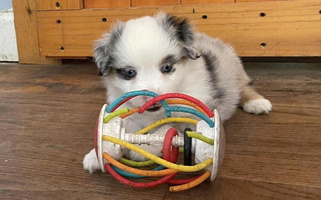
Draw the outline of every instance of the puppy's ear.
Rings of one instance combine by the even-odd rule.
[[[112,28],[109,32],[104,34],[102,38],[96,41],[95,40],[94,49],[94,60],[99,70],[99,75],[102,76],[106,76],[108,75],[113,64],[114,59],[113,58],[113,54],[115,45],[121,37],[124,25],[122,22],[118,21]]]
[[[193,46],[194,39],[194,35],[193,28],[190,22],[187,18],[183,18],[160,12],[155,17],[157,21],[161,24],[166,32],[171,36],[169,37],[176,39],[182,43],[183,49],[183,54],[188,57],[195,60],[196,59],[200,57],[200,55],[197,51]]]
[[[183,49],[183,54],[191,59],[195,60],[201,57],[201,54],[193,47],[189,46],[185,46]]]
[[[193,44],[194,36],[191,24],[187,18],[183,18],[171,15],[163,12],[159,12],[155,17],[155,18],[160,24],[164,29],[171,37],[175,38],[184,43],[187,45],[191,45]]]

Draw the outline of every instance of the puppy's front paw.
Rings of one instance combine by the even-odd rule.
[[[243,110],[246,112],[256,114],[268,114],[272,109],[272,105],[270,101],[266,99],[253,99],[255,100],[250,100],[244,103]]]
[[[100,169],[99,163],[98,162],[98,158],[97,160],[95,149],[92,149],[89,153],[85,155],[83,162],[83,168],[88,171],[90,172],[88,173],[92,173]]]

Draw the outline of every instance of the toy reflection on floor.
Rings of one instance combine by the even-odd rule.
[[[135,91],[124,94],[108,106],[105,104],[102,108],[97,122],[95,134],[95,148],[100,167],[103,172],[108,171],[114,178],[127,185],[135,187],[146,188],[156,186],[165,183],[176,186],[170,186],[170,191],[180,191],[189,189],[198,185],[209,178],[212,182],[217,174],[223,159],[225,144],[225,137],[223,128],[217,110],[212,111],[200,101],[190,96],[178,93],[172,93],[161,95],[148,91]],[[132,114],[144,114],[144,111],[157,102],[161,103],[165,110],[166,116],[162,119],[146,127],[135,133],[127,133],[126,129],[123,125],[122,120]],[[147,134],[150,130],[167,123],[188,123],[196,125],[196,131],[186,128],[183,136],[179,136],[177,130],[173,128],[169,129],[164,137],[156,134]],[[128,108],[118,109],[117,108],[132,98],[141,95],[154,97],[141,107],[129,110]],[[163,142],[163,154],[161,158],[146,151],[135,144],[148,144],[156,141]],[[142,162],[138,162],[122,158],[125,147],[140,154],[150,160]],[[191,178],[183,179],[173,179],[180,172],[195,172],[202,173]],[[124,177],[134,178],[157,177],[163,177],[155,181],[147,182],[134,182]],[[182,112],[189,113],[198,117],[200,121],[186,117],[172,117],[172,112]],[[184,164],[177,164],[179,152],[179,148],[183,148],[184,156]],[[156,164],[160,165],[152,170],[138,169],[141,167],[146,167]],[[194,162],[192,162],[192,152],[194,152]],[[117,160],[114,158],[121,158]]]

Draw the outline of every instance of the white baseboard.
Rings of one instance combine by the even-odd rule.
[[[18,61],[18,54],[16,41],[16,37],[14,25],[14,21],[13,10],[11,9],[9,10],[0,10],[0,62],[3,61]]]

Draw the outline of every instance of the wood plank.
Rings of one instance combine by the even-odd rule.
[[[84,8],[113,8],[126,7],[130,7],[131,5],[131,0],[116,0],[118,1],[112,0],[103,0],[105,1],[97,0],[84,0]]]
[[[14,18],[15,27],[17,43],[18,49],[19,63],[30,64],[58,64],[62,62],[58,59],[51,59],[40,55],[39,43],[38,38],[37,22],[36,9],[36,4],[35,0],[29,0],[23,1],[17,0],[13,0]]]
[[[274,1],[290,1],[288,0],[235,0],[236,3],[249,2],[259,2]]]
[[[316,187],[317,188],[321,187],[321,167],[320,163],[321,159],[320,137],[321,117],[320,111],[321,91],[321,71],[314,67],[321,66],[320,64],[306,64],[304,70],[301,63],[288,63],[275,65],[274,63],[250,63],[245,65],[247,71],[252,78],[258,91],[264,91],[263,94],[272,101],[273,106],[273,110],[270,115],[262,116],[258,120],[255,115],[248,116],[243,120],[244,113],[238,112],[226,125],[226,130],[229,134],[226,135],[227,144],[226,155],[222,169],[220,173],[222,177],[262,181],[271,183],[290,184],[300,186]],[[255,72],[258,65],[264,67],[265,71]],[[236,162],[239,167],[227,167],[230,166],[235,166]],[[244,170],[246,168],[254,169],[250,171]],[[263,130],[262,128],[267,126],[270,128]],[[305,170],[307,166],[310,170]],[[245,128],[243,124],[247,124]]]
[[[37,2],[37,10],[67,10],[78,9],[82,9],[83,7],[83,0],[36,0]]]
[[[183,5],[188,4],[205,4],[220,3],[234,3],[235,0],[181,0],[181,4]]]
[[[218,37],[231,44],[235,47],[238,54],[242,56],[321,56],[321,47],[319,42],[321,37],[320,26],[321,26],[319,10],[320,5],[319,1],[314,0],[307,2],[298,1],[276,2],[256,2],[254,7],[253,3],[202,5],[176,6],[165,6],[161,10],[180,16],[188,17],[196,25],[196,29],[204,32],[214,37]],[[70,56],[91,56],[93,41],[109,28],[112,23],[119,19],[125,21],[129,19],[146,15],[151,15],[157,13],[158,9],[154,8],[124,9],[111,9],[93,10],[89,9],[78,11],[74,11],[38,12],[39,22],[39,40],[42,51],[40,55],[57,57]],[[62,33],[59,26],[54,25],[58,18],[62,20]],[[65,47],[64,52],[59,49],[61,46]],[[102,20],[104,17],[106,21]]]
[[[82,169],[81,165],[83,157],[93,146],[93,131],[95,121],[101,107],[105,100],[105,90],[102,86],[95,66],[86,64],[82,67],[77,65],[51,66],[34,66],[0,65],[0,76],[0,149],[1,153],[0,158],[1,162],[0,175],[0,190],[1,198],[18,199],[102,199],[107,197],[111,199],[134,199],[138,196],[144,199],[160,199],[167,188],[165,185],[147,190],[136,189],[120,184],[107,174],[98,173],[90,175]]]
[[[165,6],[174,5],[178,5],[180,4],[180,0],[161,0],[163,1],[155,0],[131,0],[132,4],[132,7],[148,7]]]
[[[235,116],[225,124],[226,138],[226,156],[219,174],[214,182],[206,181],[195,188],[180,193],[169,193],[167,184],[149,189],[135,189],[124,185],[115,180],[108,174],[97,173],[89,174],[83,171],[81,164],[84,154],[93,147],[93,132],[97,115],[105,99],[105,91],[97,74],[97,70],[93,63],[84,63],[82,60],[81,64],[68,64],[61,66],[46,66],[7,64],[0,65],[0,192],[2,199],[107,199],[123,199],[134,200],[138,198],[147,200],[162,199],[168,200],[181,199],[231,199],[264,200],[277,199],[288,200],[321,199],[321,180],[320,176],[321,156],[321,104],[321,63],[279,63],[245,62],[245,68],[254,81],[254,86],[273,103],[273,111],[268,115],[251,115],[238,110]]]
[[[202,183],[198,188],[182,192],[177,193],[173,193],[167,192],[167,193],[164,199],[167,200],[173,200],[182,199],[186,200],[205,199],[214,199],[212,200],[221,199],[232,199],[261,200],[281,199],[284,200],[302,200],[311,199],[318,200],[321,196],[321,191],[317,188],[302,187],[293,185],[279,184],[257,181],[251,181],[239,179],[228,178],[224,178],[219,175],[213,183],[209,182]]]

